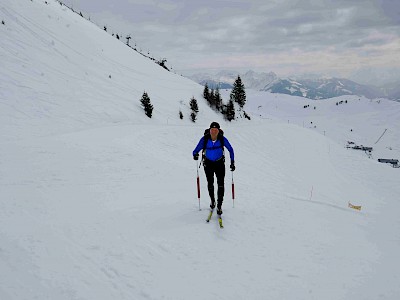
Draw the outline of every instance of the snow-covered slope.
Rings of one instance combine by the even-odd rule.
[[[398,121],[400,116],[400,103],[385,99],[379,99],[371,100],[364,97],[352,96],[344,96],[323,100],[313,100],[285,95],[280,95],[258,92],[249,90],[246,95],[250,100],[246,107],[246,111],[251,113],[255,116],[266,119],[279,120],[313,130],[333,140],[340,145],[346,146],[349,141],[359,145],[373,147],[371,158],[376,160],[380,158],[389,158],[400,159],[400,125]],[[360,154],[366,156],[365,152]]]
[[[210,110],[201,100],[202,90],[201,86],[181,76],[168,72],[150,60],[145,58],[110,35],[55,1],[30,1],[6,1],[1,2],[0,17],[6,24],[0,26],[1,49],[0,76],[1,109],[0,130],[2,136],[11,139],[17,137],[29,126],[32,135],[36,136],[62,129],[66,131],[109,123],[144,122],[147,118],[142,112],[139,101],[144,91],[148,93],[154,106],[153,122],[166,123],[178,119],[179,109],[186,117],[182,123],[188,123],[190,111],[188,105],[191,97],[198,99],[200,109],[199,122],[203,119],[200,114]]]
[[[0,26],[1,42],[0,151],[0,299],[311,299],[384,299],[395,300],[400,293],[399,260],[400,244],[399,193],[399,170],[380,163],[361,152],[344,148],[344,142],[349,138],[361,143],[377,140],[383,127],[388,131],[374,147],[384,156],[385,149],[398,158],[399,152],[399,103],[382,100],[378,103],[362,98],[341,105],[261,92],[249,93],[245,110],[252,113],[252,119],[225,123],[200,100],[202,88],[192,82],[167,72],[134,52],[86,21],[54,2],[3,0],[0,7],[0,18],[5,20],[5,27]],[[226,227],[221,231],[215,219],[206,224],[208,201],[205,177],[200,168],[201,193],[200,212],[196,190],[197,166],[190,154],[207,126],[213,120],[219,120],[235,150],[237,171],[227,172],[223,219]],[[197,93],[200,109],[198,124],[178,119],[177,113],[180,106],[188,111],[187,102]],[[147,119],[137,102],[145,88],[155,105],[154,118]],[[233,175],[236,196],[234,209],[230,189]],[[348,207],[348,202],[363,206],[359,212]],[[317,109],[302,107],[317,102]]]

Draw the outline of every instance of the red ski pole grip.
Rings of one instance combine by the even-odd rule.
[[[198,175],[197,177],[197,189],[198,197],[200,200],[200,180]]]

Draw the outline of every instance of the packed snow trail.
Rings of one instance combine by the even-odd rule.
[[[29,294],[18,288],[19,271],[31,270],[25,290],[32,289],[34,296],[57,295],[57,299],[68,299],[74,294],[86,299],[133,298],[202,299],[204,287],[219,286],[209,294],[211,298],[236,299],[286,298],[331,299],[371,299],[371,295],[384,295],[389,299],[392,292],[396,292],[396,284],[378,278],[397,278],[392,268],[399,245],[395,240],[381,238],[382,229],[398,227],[399,223],[384,206],[396,207],[394,190],[384,190],[395,180],[385,177],[389,168],[369,160],[354,162],[354,154],[334,144],[327,147],[330,142],[318,134],[294,126],[268,122],[254,126],[230,126],[226,131],[237,153],[237,169],[235,173],[237,192],[235,209],[227,192],[223,208],[225,228],[221,232],[216,221],[205,226],[204,213],[198,211],[195,185],[196,167],[191,157],[191,151],[202,131],[199,127],[177,126],[113,126],[22,142],[13,154],[1,149],[7,156],[2,163],[8,175],[1,178],[4,197],[13,201],[2,201],[1,236],[4,241],[2,267],[3,281],[10,286],[4,293],[15,293],[19,299]],[[362,212],[353,211],[346,206],[349,199],[363,205]],[[371,182],[384,179],[386,183],[383,187],[370,186]],[[209,276],[212,269],[224,270],[223,276]],[[210,203],[206,196],[200,201],[204,212]],[[202,195],[206,195],[205,177],[202,173]],[[17,262],[21,254],[30,259]],[[314,191],[312,199],[308,195],[313,185]]]

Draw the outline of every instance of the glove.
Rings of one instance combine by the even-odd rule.
[[[230,167],[231,171],[235,171],[235,164],[233,160],[230,165]]]
[[[196,160],[198,160],[199,156],[199,154],[197,153],[193,155],[193,159]]]

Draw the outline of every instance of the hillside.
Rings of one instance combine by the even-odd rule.
[[[245,110],[251,113],[252,120],[224,121],[201,100],[202,87],[192,81],[170,73],[129,48],[92,24],[55,2],[3,0],[0,7],[0,19],[4,19],[6,25],[0,25],[0,85],[0,300],[44,299],[70,300],[75,299],[255,299],[394,300],[398,298],[400,235],[398,169],[376,162],[379,156],[400,157],[399,123],[400,103],[383,99],[375,101],[354,97],[317,101],[285,95],[248,91]],[[235,150],[236,172],[227,172],[225,180],[226,193],[223,208],[224,230],[219,228],[215,216],[208,225],[205,220],[209,203],[205,175],[192,158],[192,151],[210,122],[218,120]],[[146,117],[138,101],[146,89],[155,107],[152,120]],[[192,96],[198,97],[200,110],[197,123],[192,123],[188,117],[188,102]],[[374,147],[371,159],[364,152],[344,148],[348,139]],[[197,169],[200,173],[201,194],[199,208],[196,187]],[[236,197],[232,202],[231,181],[235,184]],[[349,208],[349,203],[361,207],[361,211]],[[183,110],[184,120],[178,118],[179,109]],[[223,90],[223,96],[226,100],[230,92]]]
[[[0,18],[6,23],[0,27],[1,48],[0,77],[2,104],[0,127],[1,136],[11,139],[19,137],[28,126],[33,136],[40,136],[52,133],[56,130],[70,131],[91,126],[120,123],[141,123],[147,121],[139,102],[144,90],[148,93],[155,108],[153,122],[159,123],[178,122],[179,109],[186,117],[181,123],[188,124],[190,111],[188,104],[192,96],[198,99],[200,111],[199,122],[203,119],[202,114],[213,114],[201,99],[202,95],[202,87],[194,82],[165,70],[153,62],[147,59],[96,26],[55,1],[48,1],[46,6],[45,1],[2,1]]]

